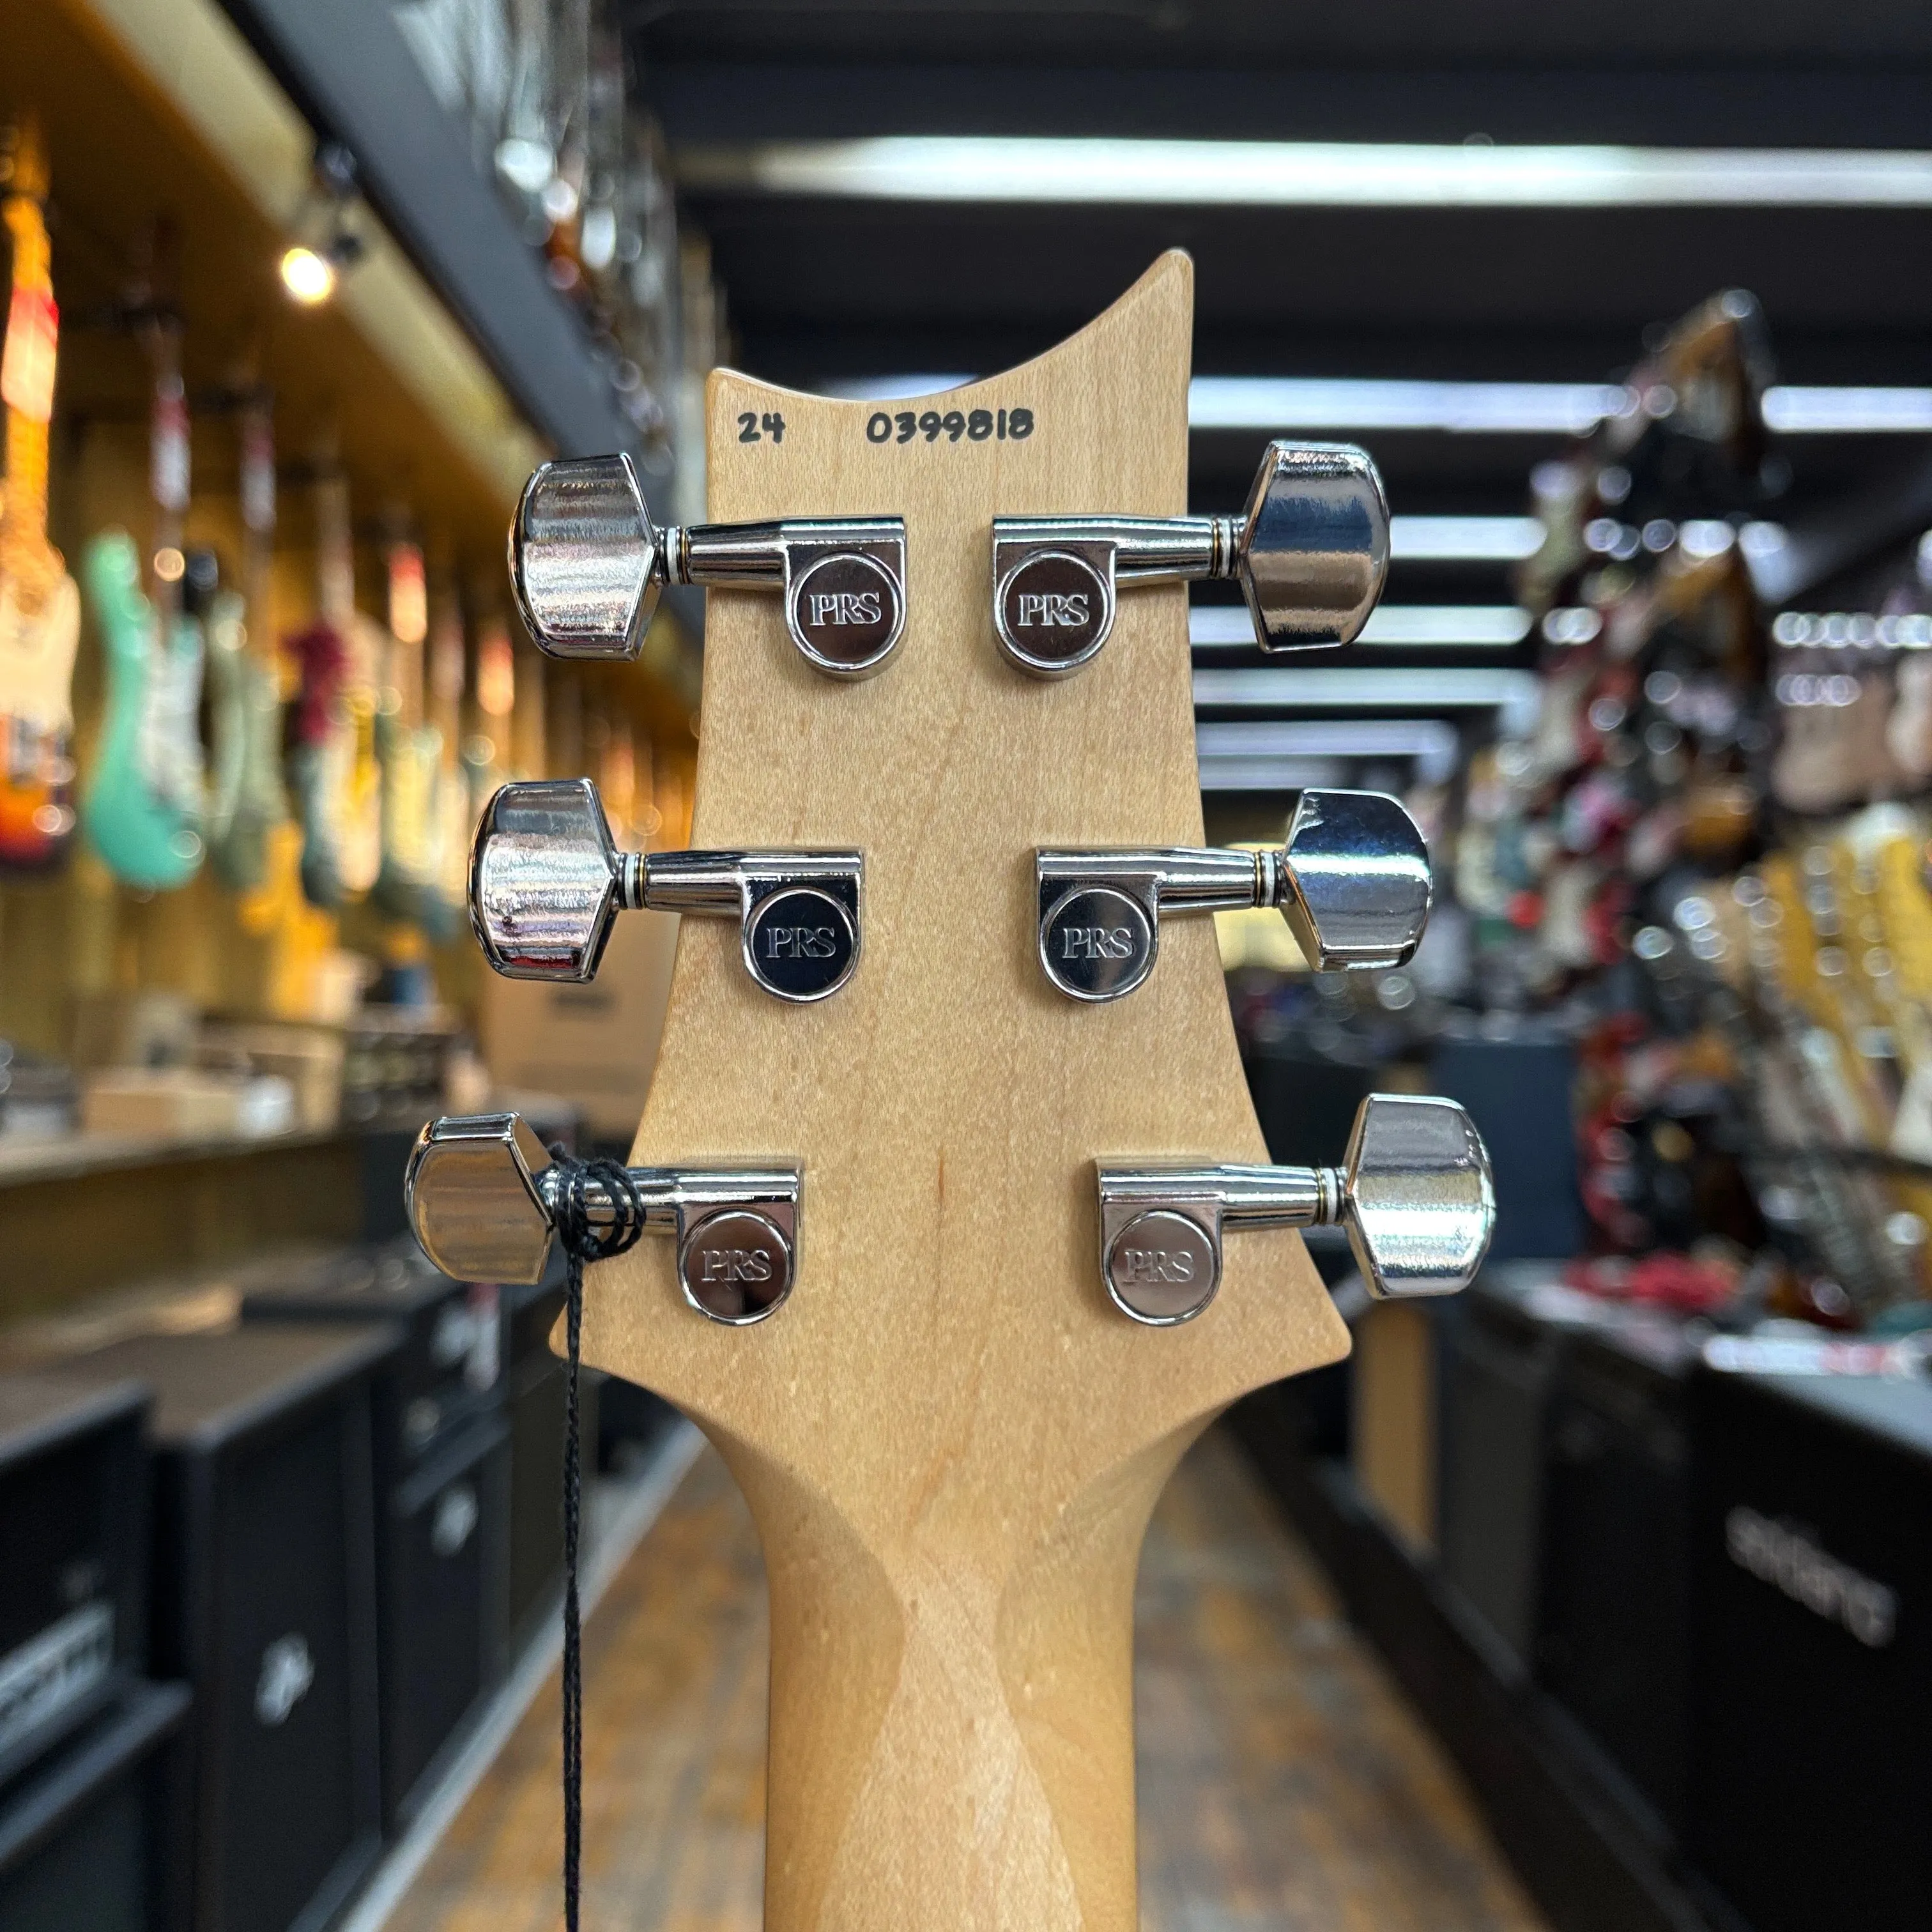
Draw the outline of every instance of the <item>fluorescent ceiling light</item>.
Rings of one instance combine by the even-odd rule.
[[[1359,641],[1386,646],[1507,647],[1519,644],[1529,634],[1533,620],[1529,611],[1510,605],[1382,605],[1370,614]],[[1244,604],[1195,606],[1190,610],[1190,642],[1196,648],[1255,647],[1252,621]]]
[[[1643,148],[1603,146],[1485,146],[1004,137],[912,136],[680,148],[675,163],[680,186],[776,194],[907,201],[1306,207],[1932,207],[1932,153],[1910,151]]]
[[[1481,434],[1577,434],[1628,404],[1627,392],[1621,385],[1221,376],[1196,376],[1190,385],[1190,427],[1195,429],[1343,430],[1424,430]]]
[[[1395,515],[1390,518],[1391,556],[1398,560],[1494,562],[1517,562],[1534,555],[1543,542],[1543,527],[1538,518],[1521,516]]]
[[[1196,707],[1283,710],[1501,710],[1506,734],[1519,736],[1528,730],[1537,715],[1539,686],[1534,674],[1525,670],[1467,668],[1196,668],[1192,675],[1193,696]]]
[[[978,379],[968,374],[862,376],[824,380],[818,385],[817,393],[836,398],[884,402],[917,398],[962,387]]]
[[[1771,387],[1766,393],[1763,410],[1768,428],[1784,434],[1908,433],[1932,431],[1932,388],[1812,387],[1784,386]]]
[[[1429,381],[1380,379],[1197,376],[1190,383],[1190,428],[1262,433],[1403,431],[1475,434],[1580,436],[1604,418],[1632,406],[1628,391],[1617,384]],[[1784,434],[1932,433],[1932,387],[1834,387],[1784,385],[1768,388],[1763,402],[1767,424]],[[822,393],[846,398],[886,402],[937,394],[976,380],[967,375],[947,374],[845,377],[823,384]]]
[[[1630,394],[1622,385],[1255,377],[1196,376],[1190,385],[1190,428],[1268,432],[1399,430],[1468,434],[1582,434],[1603,418],[1632,407]],[[1790,434],[1932,432],[1932,387],[1891,388],[1773,386],[1764,394],[1765,419],[1774,432]]]
[[[1454,774],[1460,742],[1455,729],[1439,720],[1318,719],[1208,721],[1197,724],[1197,750],[1205,784],[1211,767],[1220,776],[1295,762],[1323,764],[1338,770],[1352,760],[1406,758],[1415,761],[1418,777],[1425,783],[1442,782]],[[1258,788],[1223,783],[1207,786],[1210,789]]]

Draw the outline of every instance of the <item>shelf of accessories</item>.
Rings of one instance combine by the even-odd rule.
[[[7,1268],[0,1292],[0,1329],[67,1311],[154,1276],[188,1274],[288,1243],[349,1241],[397,1232],[401,1223],[403,1166],[424,1114],[421,1109],[350,1126],[261,1136],[159,1136],[78,1134],[14,1144],[0,1137],[0,1220],[6,1228]]]

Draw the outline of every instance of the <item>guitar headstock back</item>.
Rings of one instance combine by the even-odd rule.
[[[759,1517],[772,1577],[774,1654],[768,1928],[1133,1925],[1130,1594],[1142,1528],[1170,1468],[1200,1427],[1242,1392],[1344,1354],[1347,1336],[1292,1229],[1258,1231],[1229,1246],[1218,1298],[1184,1327],[1140,1327],[1111,1302],[1096,1267],[1096,1158],[1266,1160],[1238,1054],[1210,920],[1175,922],[1147,986],[1112,1004],[1080,1005],[1048,986],[1037,956],[1036,847],[1201,844],[1185,587],[1136,588],[1106,650],[1077,676],[1048,683],[1022,675],[996,647],[990,603],[991,526],[996,515],[1180,515],[1186,508],[1192,267],[1170,254],[1087,329],[1024,367],[937,397],[890,405],[802,396],[720,370],[706,395],[710,517],[732,523],[809,516],[903,516],[909,610],[904,644],[889,669],[863,683],[826,680],[789,647],[776,599],[728,590],[710,594],[693,846],[857,848],[865,854],[865,955],[849,986],[810,1006],[768,998],[742,970],[730,921],[684,920],[658,1066],[632,1156],[644,1165],[798,1160],[803,1176],[796,1292],[770,1320],[742,1329],[699,1319],[679,1286],[670,1244],[648,1241],[588,1276],[585,1358],[661,1391],[702,1423],[726,1455]]]

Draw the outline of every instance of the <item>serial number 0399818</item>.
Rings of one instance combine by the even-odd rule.
[[[868,418],[866,430],[868,440],[878,445],[892,441],[904,445],[921,436],[927,443],[936,442],[943,434],[950,441],[1023,440],[1033,433],[1036,420],[1030,408],[970,410],[875,412]]]

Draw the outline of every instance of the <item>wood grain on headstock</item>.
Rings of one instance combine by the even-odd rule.
[[[1184,512],[1192,266],[1172,253],[1078,335],[1024,368],[903,409],[1031,410],[1028,436],[868,441],[875,404],[808,398],[720,370],[708,388],[710,515],[717,520],[898,512],[908,524],[910,626],[894,664],[858,686],[820,677],[788,644],[775,598],[710,593],[694,846],[856,845],[866,854],[864,957],[852,985],[822,1006],[788,1007],[759,993],[738,964],[734,922],[685,920],[657,1072],[632,1158],[662,1164],[795,1155],[805,1170],[800,1282],[780,1316],[750,1330],[712,1326],[684,1304],[668,1244],[651,1242],[590,1273],[586,1358],[662,1391],[698,1420],[722,1448],[757,1515],[770,1568],[773,1641],[766,1921],[769,1932],[1131,1932],[1136,1924],[1131,1655],[1132,1583],[1143,1528],[1157,1494],[1187,1443],[1233,1397],[1346,1353],[1347,1337],[1292,1231],[1244,1232],[1228,1244],[1223,1286],[1202,1318],[1175,1330],[1136,1327],[1108,1301],[1096,1267],[1094,1156],[1266,1159],[1240,1069],[1210,920],[1170,921],[1149,984],[1114,1005],[1078,1006],[1047,986],[1035,952],[1032,857],[1036,844],[1202,843],[1184,587],[1134,590],[1096,662],[1058,684],[1018,675],[995,648],[990,614],[990,524],[996,514]],[[739,440],[744,414],[783,416],[783,440]]]

